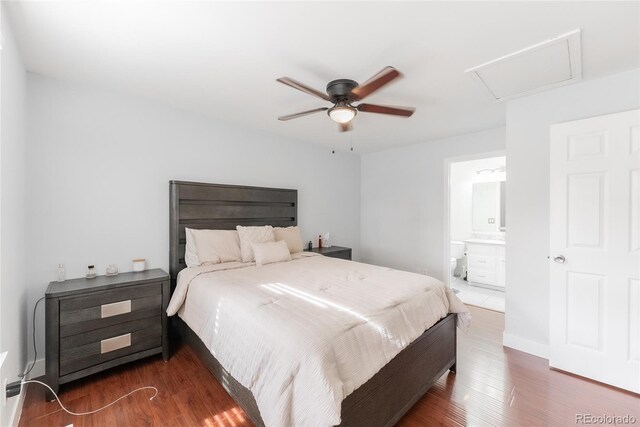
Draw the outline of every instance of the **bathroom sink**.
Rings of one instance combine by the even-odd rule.
[[[473,239],[469,239],[465,240],[465,243],[488,244],[499,245],[505,245],[505,241],[503,240],[488,239],[484,239],[472,238]]]

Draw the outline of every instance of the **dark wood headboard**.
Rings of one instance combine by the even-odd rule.
[[[186,240],[185,235],[185,228],[202,229],[235,229],[237,225],[271,225],[281,227],[297,225],[297,190],[229,185],[174,181],[170,181],[170,272],[172,283],[172,290],[175,285],[178,273],[185,267],[184,257]]]

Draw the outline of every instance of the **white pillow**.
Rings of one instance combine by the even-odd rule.
[[[267,264],[286,261],[291,261],[291,256],[286,241],[277,241],[279,242],[255,243],[251,244],[254,252],[256,265],[259,267]]]
[[[193,231],[197,231],[196,230],[185,228],[186,241],[185,250],[184,260],[187,267],[196,267],[200,266],[200,262],[198,256],[198,252]]]
[[[241,261],[241,256],[239,239],[237,230],[191,230],[195,238],[198,254],[198,258],[201,264],[213,264],[237,261]]]
[[[291,226],[286,228],[282,227],[278,227],[274,228],[274,236],[276,241],[285,241],[288,247],[291,254],[297,253],[303,251],[304,245],[302,237],[298,226]]]
[[[255,260],[254,253],[252,246],[253,243],[260,243],[273,242],[274,240],[273,226],[237,226],[236,228],[239,236],[241,253],[242,262],[252,262]]]

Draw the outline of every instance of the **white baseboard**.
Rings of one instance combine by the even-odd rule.
[[[13,412],[9,418],[9,423],[12,427],[16,427],[18,426],[24,402],[26,395],[26,388],[24,385],[21,389],[16,405],[15,404],[13,408]],[[45,375],[45,359],[41,358],[36,360],[33,368],[27,377],[29,379],[36,378]],[[30,365],[30,361],[25,368],[25,372]]]
[[[22,387],[18,399],[17,403],[14,407],[13,412],[10,417],[10,425],[13,427],[18,427],[26,394],[26,390],[25,387]]]
[[[541,343],[517,336],[503,332],[503,346],[515,349],[523,352],[528,353],[541,358],[548,359],[549,355],[549,345]]]

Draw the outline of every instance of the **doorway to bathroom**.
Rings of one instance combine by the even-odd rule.
[[[506,158],[503,152],[493,152],[474,156],[446,160],[445,169],[446,176],[445,227],[445,259],[448,265],[444,271],[449,271],[448,284],[464,303],[501,312],[505,312],[505,294],[507,285],[505,280],[506,262],[505,252],[506,238]]]

